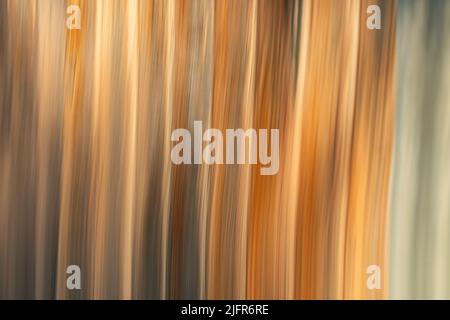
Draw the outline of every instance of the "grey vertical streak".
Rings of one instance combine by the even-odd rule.
[[[391,183],[391,249],[390,254],[391,278],[390,290],[393,299],[421,299],[450,298],[450,278],[448,274],[450,267],[450,101],[450,39],[448,33],[450,29],[450,2],[443,0],[424,1],[418,0],[402,0],[398,2],[397,25],[397,90],[394,171]]]
[[[156,143],[164,138],[164,114],[163,110],[165,89],[164,90],[165,61],[161,49],[165,32],[157,18],[159,14],[158,10],[162,10],[161,5],[155,2],[141,1],[140,6],[142,13],[140,26],[144,32],[140,40],[139,55],[147,58],[140,60],[139,79],[139,93],[138,97],[141,107],[138,111],[138,120],[137,127],[138,133],[137,144],[141,147],[137,151],[137,170],[139,174],[137,178],[137,184],[142,191],[137,191],[137,208],[135,246],[136,262],[134,269],[136,276],[134,280],[135,286],[134,297],[140,299],[146,298],[157,299],[165,286],[161,278],[163,258],[161,254],[162,220],[164,214],[162,196],[163,173],[164,161],[162,156],[163,152],[163,145]]]
[[[168,298],[199,298],[204,294],[205,276],[205,226],[209,205],[209,169],[203,166],[194,165],[184,167],[172,168],[171,173],[173,178],[170,213],[170,227],[168,235],[168,248],[171,258],[168,267],[170,289],[168,293]],[[173,112],[172,124],[173,128],[187,128],[193,132],[194,121],[202,121],[204,128],[210,125],[210,114],[212,94],[212,54],[213,12],[214,4],[210,1],[192,1],[185,3],[184,8],[177,6],[175,24],[175,58],[174,73]]]
[[[189,50],[190,50],[188,78],[189,106],[188,127],[196,121],[200,120],[206,128],[211,128],[212,91],[213,83],[213,34],[214,26],[213,22],[214,2],[207,0],[193,1],[190,9],[189,26]],[[189,178],[186,187],[189,192],[188,198],[194,203],[188,205],[189,211],[188,215],[190,222],[186,223],[188,229],[183,240],[186,245],[185,252],[191,252],[187,265],[185,277],[194,283],[188,289],[187,296],[195,298],[205,298],[206,284],[206,240],[207,217],[210,211],[210,170],[208,166],[196,166]]]
[[[55,299],[57,266],[58,234],[58,226],[60,202],[60,188],[62,129],[64,78],[65,30],[59,26],[65,25],[64,6],[64,1],[43,0],[39,2],[37,10],[38,19],[36,25],[38,31],[37,62],[37,81],[41,87],[38,92],[37,125],[37,154],[36,159],[38,168],[36,186],[37,197],[36,210],[36,242],[35,297],[39,299]],[[56,72],[46,72],[53,68]]]
[[[2,30],[6,27],[9,33],[6,37],[2,31],[2,61],[1,81],[5,86],[6,90],[2,93],[1,116],[1,131],[2,135],[0,163],[0,171],[2,175],[0,186],[1,201],[0,222],[1,245],[0,252],[0,298],[10,297],[33,298],[35,281],[35,256],[36,190],[35,186],[37,169],[35,165],[36,151],[36,108],[37,102],[36,89],[36,41],[37,35],[35,6],[29,6],[28,1],[16,1],[12,3],[6,3],[6,8],[2,5],[1,9],[2,15],[9,16],[2,24]]]

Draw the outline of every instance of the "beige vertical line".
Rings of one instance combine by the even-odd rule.
[[[302,102],[304,98],[303,94],[305,83],[307,57],[309,48],[309,41],[311,18],[311,2],[308,0],[304,0],[302,6],[301,13],[300,46],[296,79],[296,91],[294,104],[295,104],[293,139],[293,156],[292,160],[291,175],[295,179],[289,179],[291,192],[289,194],[291,198],[288,208],[288,265],[287,271],[289,279],[295,280],[295,242],[296,224],[298,201],[298,192],[300,171],[301,148],[302,132],[302,122],[303,104]],[[287,298],[291,299],[295,297],[295,281],[289,281],[286,290]]]
[[[236,273],[238,275],[236,285],[237,291],[234,296],[238,299],[245,299],[247,291],[247,249],[248,227],[248,217],[250,201],[251,179],[252,168],[251,165],[244,165],[241,170],[240,184],[242,187],[242,192],[239,193],[239,200],[238,208],[242,210],[239,216],[240,222],[237,227],[237,236],[241,238],[238,241],[240,250],[236,253],[239,255]],[[243,118],[242,122],[243,128],[253,128],[253,113],[255,101],[254,100],[256,70],[256,50],[257,28],[257,2],[252,0],[249,4],[250,19],[249,22],[249,33],[247,37],[247,41],[249,48],[247,51],[247,62],[246,66],[243,99]]]
[[[172,109],[173,70],[174,63],[175,31],[174,25],[175,23],[175,5],[173,0],[168,0],[164,2],[167,6],[165,21],[165,28],[167,32],[165,39],[165,63],[167,67],[165,77],[165,94],[164,101],[165,105],[164,110],[165,114],[164,121],[164,161],[165,165],[163,169],[162,202],[163,203],[162,218],[161,247],[161,273],[160,277],[161,281],[161,287],[160,298],[167,299],[167,267],[169,259],[167,251],[170,204],[171,167],[170,152],[171,143],[170,139],[171,133]]]
[[[51,116],[49,109],[48,103],[50,91],[48,87],[52,84],[52,78],[45,74],[44,69],[48,67],[43,57],[46,52],[41,44],[47,40],[38,32],[37,47],[37,54],[38,58],[37,75],[39,86],[37,94],[37,144],[43,147],[37,149],[37,165],[38,169],[37,176],[36,222],[35,233],[36,267],[34,271],[35,282],[34,297],[44,299],[43,293],[45,286],[44,280],[45,264],[45,252],[46,248],[45,235],[47,230],[45,222],[47,215],[45,211],[47,200],[46,196],[48,183],[48,175],[46,163],[48,163],[49,149],[48,142],[49,128],[43,124],[43,119]],[[39,18],[38,25],[38,30],[50,28],[51,20],[47,13],[48,11],[48,2],[41,2],[37,11],[45,16],[48,20],[43,23]]]
[[[121,299],[132,299],[132,277],[133,255],[134,202],[136,175],[136,157],[137,103],[138,75],[138,60],[137,33],[138,15],[137,0],[129,0],[127,3],[127,20],[128,24],[127,45],[128,52],[127,57],[128,82],[129,94],[128,106],[129,118],[128,128],[127,155],[126,189],[125,217],[123,234],[124,238],[123,256],[122,263],[122,282]]]
[[[105,149],[98,150],[100,146],[108,145],[106,138],[105,131],[106,120],[102,119],[107,112],[109,100],[101,92],[107,88],[107,84],[102,85],[106,63],[102,57],[108,40],[105,34],[105,20],[109,22],[111,19],[108,15],[102,16],[110,10],[109,4],[102,1],[95,1],[95,10],[94,67],[92,102],[92,135],[90,136],[92,148],[90,152],[93,158],[96,159],[92,165],[95,169],[95,173],[100,172],[102,165],[95,164],[105,164],[107,157]],[[104,190],[102,190],[102,184],[106,175],[98,174],[92,174],[89,183],[92,188],[96,192],[91,192],[90,206],[89,225],[87,232],[90,235],[91,230],[95,230],[92,236],[94,244],[88,248],[91,259],[87,263],[89,266],[89,298],[101,298],[103,293],[102,286],[103,277],[101,276],[104,269],[105,257],[105,250],[104,238],[107,231],[105,227],[106,213],[102,209],[105,207],[106,199],[98,199],[105,196]]]
[[[289,230],[289,242],[290,246],[288,249],[289,260],[288,269],[289,278],[293,279],[287,287],[287,299],[295,298],[296,287],[295,274],[296,265],[295,252],[295,240],[298,200],[298,191],[300,180],[296,177],[300,177],[301,147],[302,133],[302,121],[303,105],[305,82],[305,78],[307,70],[307,58],[309,47],[309,42],[311,19],[311,0],[304,0],[302,6],[301,15],[301,27],[300,31],[301,35],[299,47],[300,46],[298,61],[298,66],[296,78],[295,111],[295,122],[293,135],[294,137],[292,151],[293,149],[292,166],[290,175],[296,178],[289,179],[291,192],[289,193],[292,198],[289,202],[288,210]]]
[[[199,215],[199,280],[199,299],[207,299],[207,256],[208,252],[207,239],[208,216],[210,213],[209,201],[211,193],[209,181],[213,171],[207,166],[201,166],[201,170],[200,177],[201,181],[200,185],[202,186],[199,198],[201,205]],[[205,38],[202,43],[203,47],[202,49],[206,52],[208,49],[209,42],[213,41],[214,33],[214,16],[215,2],[207,0],[202,3],[206,17],[207,15],[204,35],[205,33]],[[212,120],[212,95],[213,87],[211,84],[210,92],[207,93],[209,96],[208,106],[209,110],[207,126],[211,128]],[[213,82],[214,66],[214,45],[211,43],[211,55],[209,58],[212,62],[207,61],[207,63],[211,68],[207,71],[211,72],[211,83]],[[208,59],[207,54],[205,58]]]
[[[57,299],[62,299],[67,298],[68,293],[66,289],[66,268],[71,248],[70,243],[71,234],[69,228],[71,208],[74,162],[74,149],[76,142],[75,128],[76,129],[74,120],[79,112],[77,104],[80,98],[82,85],[80,77],[83,60],[79,53],[80,37],[75,36],[74,31],[66,31],[65,67],[64,76],[64,87],[63,126],[62,128],[63,134],[61,176],[60,186],[61,194],[61,200],[59,214],[59,219],[57,249],[57,275],[55,293]],[[99,74],[99,63],[95,63],[94,78]],[[99,25],[98,21],[95,26],[96,30],[96,35],[100,34]],[[87,25],[82,21],[82,28]],[[85,283],[82,279],[82,289]],[[101,11],[97,8],[95,8],[96,12]],[[83,8],[81,5],[86,3],[78,3]],[[97,46],[95,50],[99,50]],[[96,53],[100,56],[100,52]]]
[[[360,15],[361,5],[359,0],[350,2],[347,11],[346,16],[351,16],[352,20],[348,22],[349,24],[348,41],[346,44],[349,56],[348,61],[349,66],[345,71],[345,79],[342,88],[341,99],[338,103],[342,105],[342,126],[348,127],[349,130],[353,130],[353,122],[355,109],[354,98],[356,93],[358,64],[358,60],[360,29]],[[345,295],[345,272],[346,258],[345,260],[347,219],[349,207],[348,203],[350,190],[349,187],[348,176],[350,175],[349,168],[344,169],[340,168],[341,172],[345,181],[345,187],[342,188],[339,198],[334,208],[338,214],[337,231],[338,229],[336,244],[332,250],[336,251],[337,260],[334,264],[338,267],[334,274],[334,278],[329,281],[335,283],[334,290],[330,295],[339,299],[343,299]],[[351,136],[348,141],[351,143]]]

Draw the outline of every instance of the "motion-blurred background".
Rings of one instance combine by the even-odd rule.
[[[329,299],[450,298],[450,0],[215,0],[0,0],[0,299],[169,299],[183,298],[245,299]],[[172,129],[193,127],[193,120],[201,120],[206,128],[280,128],[280,170],[276,176],[261,176],[256,165],[172,165],[170,158]],[[66,267],[73,264],[81,266],[81,290],[66,290]],[[81,7],[81,30],[66,29],[66,7],[73,3]],[[366,25],[368,5],[381,7],[382,30],[369,30]],[[377,264],[381,271],[381,290],[368,290],[366,268]]]

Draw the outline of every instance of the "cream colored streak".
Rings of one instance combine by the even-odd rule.
[[[250,165],[246,165],[242,167],[239,177],[240,181],[239,185],[243,188],[239,191],[238,206],[241,214],[238,216],[240,220],[237,226],[237,232],[239,248],[237,253],[238,257],[236,265],[238,277],[236,279],[236,287],[238,291],[235,294],[237,299],[246,299],[247,262],[247,240],[248,216],[250,199],[251,175],[252,170]],[[247,41],[248,45],[244,87],[243,98],[243,115],[242,128],[253,128],[253,122],[254,97],[255,87],[256,50],[257,26],[257,1],[250,1],[249,6],[250,17],[248,29],[249,33]]]
[[[134,200],[136,180],[136,144],[137,116],[137,100],[138,78],[138,50],[137,33],[138,15],[137,0],[129,0],[127,3],[128,41],[127,46],[128,50],[127,61],[129,98],[128,105],[129,110],[128,129],[127,156],[128,154],[126,169],[127,167],[126,198],[126,206],[123,229],[124,243],[122,264],[122,284],[121,299],[132,299],[133,257],[134,211]]]
[[[311,10],[311,0],[304,0],[302,6],[301,28],[300,47],[299,55],[298,59],[297,80],[295,92],[295,102],[294,127],[292,135],[293,141],[291,167],[287,171],[290,176],[296,177],[300,176],[300,169],[301,143],[303,103],[306,71],[306,66],[309,43]],[[295,281],[291,281],[295,276],[295,244],[296,222],[298,202],[297,199],[299,184],[299,179],[288,179],[290,192],[283,194],[289,197],[289,201],[282,201],[287,204],[288,228],[287,233],[288,243],[287,241],[288,262],[287,273],[286,278],[289,279],[286,290],[286,299],[294,299]]]
[[[166,7],[165,14],[166,30],[167,34],[165,38],[165,59],[166,69],[165,90],[164,125],[164,159],[162,195],[163,210],[162,214],[161,251],[161,290],[160,297],[163,299],[168,298],[167,293],[167,266],[169,261],[168,250],[167,251],[170,205],[171,168],[170,150],[171,148],[170,138],[171,132],[172,108],[173,82],[174,53],[175,43],[175,31],[174,27],[175,21],[175,5],[173,0],[168,0],[163,2]]]

